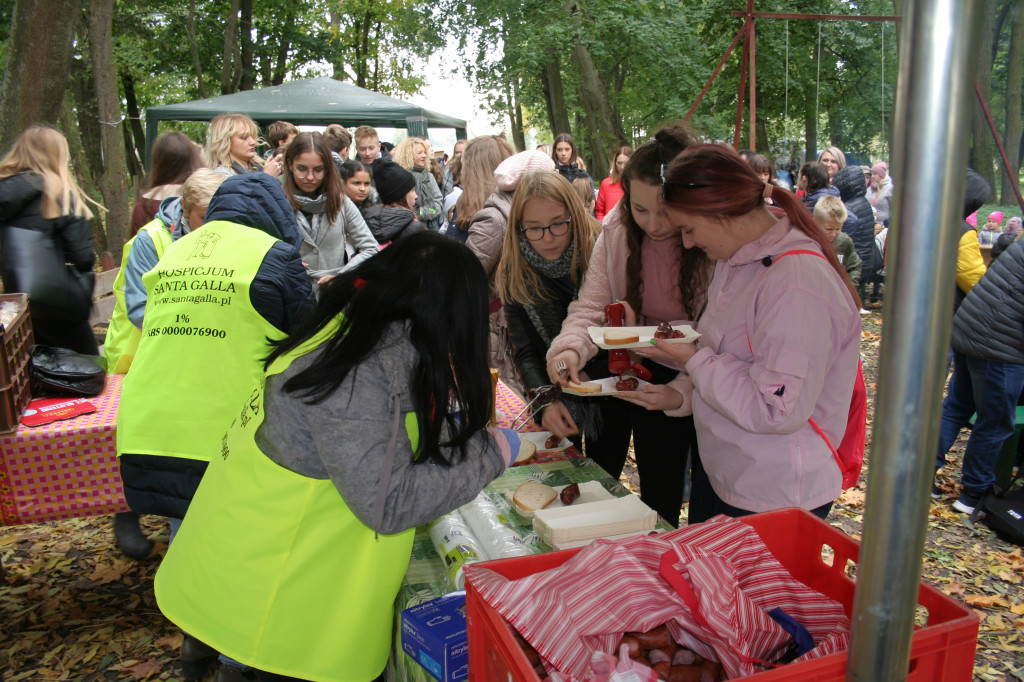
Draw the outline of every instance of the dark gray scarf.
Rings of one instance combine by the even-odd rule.
[[[566,315],[557,302],[544,298],[542,292],[531,292],[538,300],[533,303],[523,304],[523,309],[548,348],[559,333]],[[550,279],[560,280],[572,277],[573,258],[575,253],[575,243],[572,241],[561,257],[553,261],[548,261],[535,251],[526,235],[520,232],[518,236],[519,249],[529,266],[539,274]],[[588,440],[597,441],[601,423],[600,413],[593,398],[579,399],[573,396],[563,395],[562,399],[574,421]],[[577,282],[582,281],[582,273],[577,273]]]

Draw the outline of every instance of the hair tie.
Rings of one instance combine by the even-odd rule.
[[[774,185],[766,181],[762,196],[764,199],[768,199],[771,197]]]
[[[358,276],[353,282],[354,288],[358,290],[363,288],[367,284],[366,280]]]

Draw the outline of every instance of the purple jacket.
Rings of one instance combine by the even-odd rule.
[[[755,512],[790,507],[812,509],[834,500],[841,493],[841,473],[828,446],[807,421],[812,417],[834,445],[840,442],[844,433],[858,364],[861,323],[859,312],[841,278],[823,258],[808,254],[791,254],[767,266],[764,260],[799,248],[821,253],[819,245],[783,218],[757,240],[741,247],[728,261],[718,261],[709,291],[709,305],[698,325],[700,350],[685,364],[693,384],[692,404],[701,458],[716,493],[728,504]]]

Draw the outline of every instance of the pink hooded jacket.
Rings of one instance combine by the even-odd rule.
[[[718,261],[708,295],[709,304],[697,328],[702,334],[697,352],[685,365],[693,384],[692,405],[702,462],[717,495],[730,505],[757,512],[788,507],[815,508],[834,500],[841,492],[841,472],[829,448],[807,420],[812,417],[833,444],[839,444],[845,431],[859,357],[861,322],[859,312],[842,279],[824,259],[810,254],[791,254],[779,260],[781,254],[794,250],[822,251],[817,243],[783,218],[757,240],[742,246],[728,261]],[[775,260],[766,267],[766,256]]]

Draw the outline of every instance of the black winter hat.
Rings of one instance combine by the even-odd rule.
[[[415,186],[415,179],[411,173],[393,161],[386,159],[375,159],[372,165],[372,171],[374,184],[380,196],[382,203],[386,205],[398,202]]]

